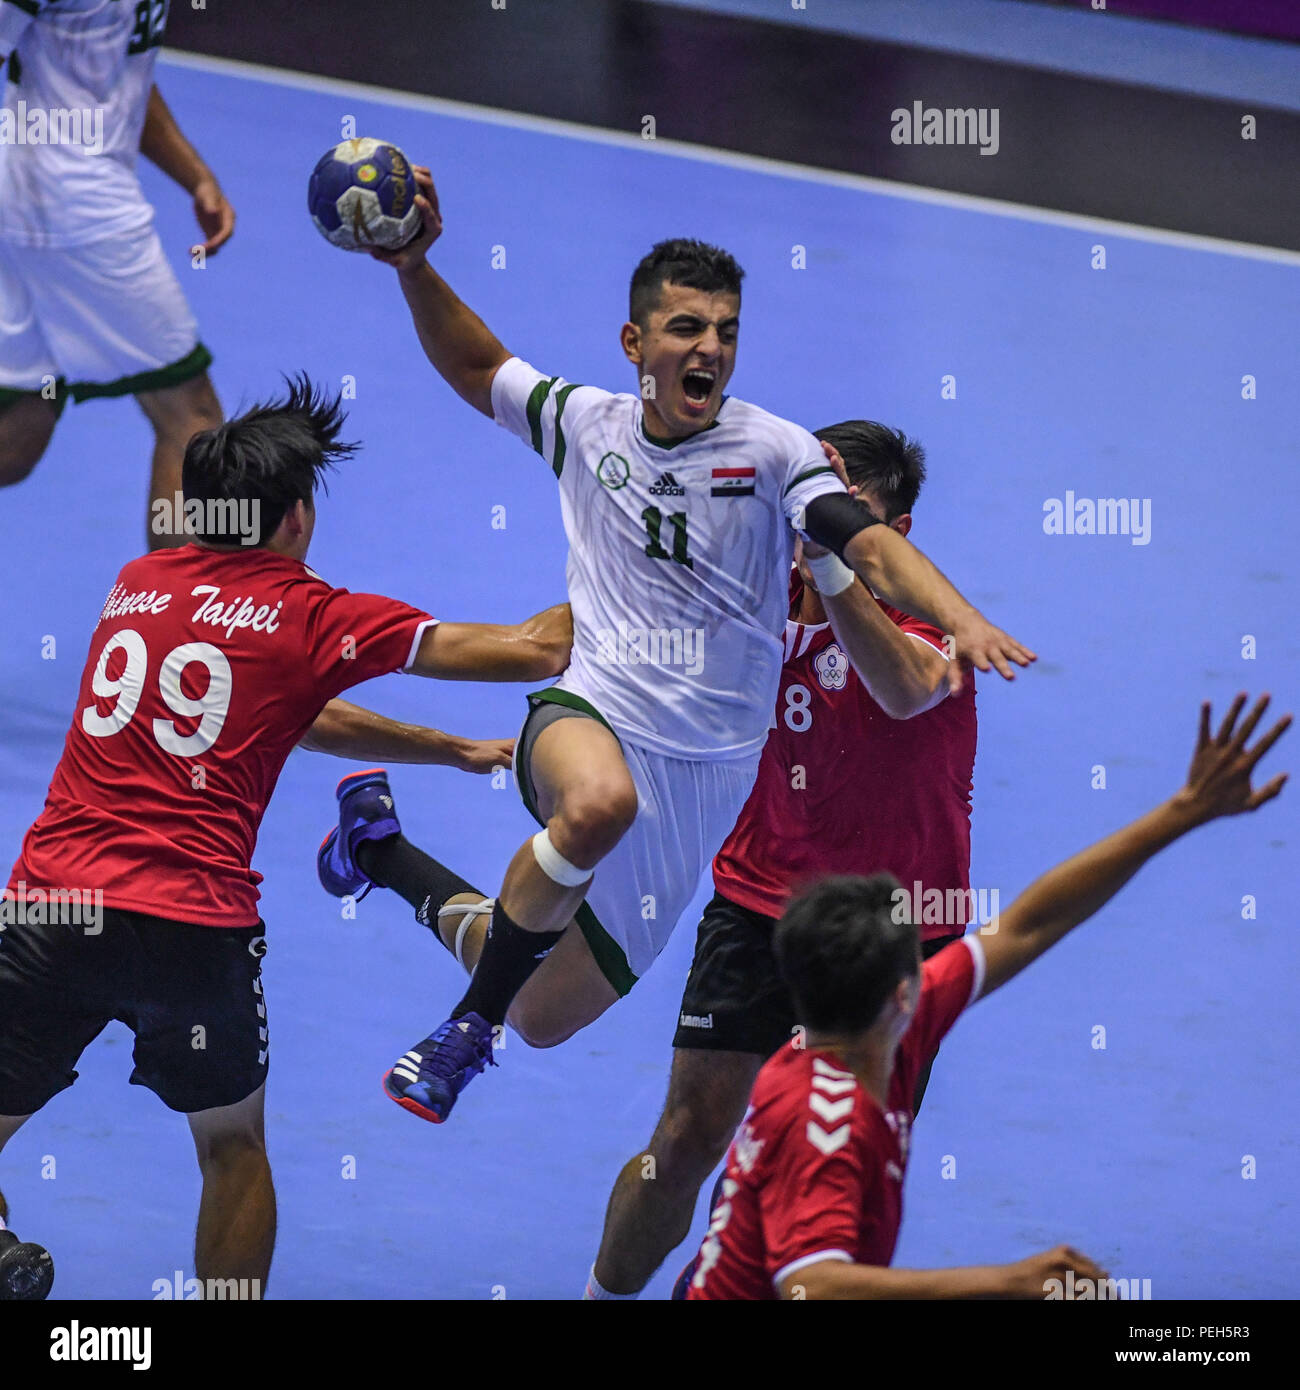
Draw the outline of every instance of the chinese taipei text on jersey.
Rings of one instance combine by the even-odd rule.
[[[720,1195],[686,1291],[688,1300],[774,1300],[782,1279],[813,1263],[830,1259],[887,1267],[892,1261],[902,1214],[902,1193],[910,1143],[912,1100],[919,1071],[982,987],[984,955],[978,936],[971,935],[944,948],[924,964],[918,1009],[898,1048],[883,1110],[833,1052],[801,1049],[791,1041],[759,1071],[748,1111],[729,1152]]]
[[[494,418],[539,453],[556,474],[569,550],[566,575],[575,631],[571,664],[551,694],[597,713],[619,736],[640,804],[634,825],[599,867],[579,919],[599,965],[619,993],[626,993],[662,949],[751,789],[778,682],[795,523],[814,496],[844,490],[810,432],[735,398],[726,398],[712,427],[674,443],[658,443],[645,434],[641,399],[546,377],[516,357],[500,366],[491,385]]]
[[[92,638],[74,719],[42,813],[27,834],[8,886],[19,900],[35,889],[102,890],[104,905],[203,926],[239,928],[256,925],[259,875],[250,868],[258,827],[286,758],[329,700],[366,679],[409,667],[430,616],[393,599],[332,588],[299,561],[260,548],[220,553],[189,545],[144,556],[126,565],[110,593]]]

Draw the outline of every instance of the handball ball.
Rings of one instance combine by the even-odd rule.
[[[308,210],[317,229],[332,245],[349,251],[396,250],[412,240],[421,228],[421,214],[415,203],[417,189],[409,161],[398,147],[381,139],[359,138],[342,141],[318,160],[308,185]]]

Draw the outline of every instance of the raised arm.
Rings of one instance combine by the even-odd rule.
[[[463,303],[427,261],[427,252],[443,231],[437,196],[428,167],[412,166],[419,192],[416,201],[422,215],[422,232],[410,243],[397,252],[371,251],[375,258],[395,267],[423,349],[435,369],[462,398],[484,414],[492,418],[491,385],[498,368],[511,356],[476,314]]]
[[[947,694],[949,661],[926,641],[907,635],[887,616],[861,583],[855,582],[835,595],[821,595],[829,620],[852,665],[875,701],[894,719],[908,719],[938,703]]]
[[[212,254],[228,241],[233,233],[236,214],[221,189],[215,176],[180,129],[156,85],[151,88],[139,148],[145,156],[191,196],[196,218],[205,237],[203,249],[206,254]]]
[[[497,767],[510,765],[513,749],[513,739],[475,740],[451,735],[429,727],[398,721],[339,699],[330,700],[300,743],[301,748],[365,762],[443,765],[474,773],[490,773]]]
[[[1246,745],[1269,704],[1269,695],[1262,696],[1239,729],[1233,729],[1248,697],[1243,693],[1235,699],[1216,736],[1210,736],[1210,703],[1202,703],[1198,740],[1185,787],[1144,816],[1049,871],[1024,891],[1000,917],[998,932],[982,937],[986,966],[982,998],[1007,981],[1109,901],[1149,859],[1189,831],[1219,817],[1253,811],[1278,795],[1288,776],[1280,773],[1256,791],[1251,789],[1253,767],[1291,724],[1291,715],[1284,716],[1251,750]]]
[[[962,686],[961,661],[968,661],[983,672],[993,667],[1007,680],[1015,679],[1010,663],[1025,666],[1037,659],[1033,652],[989,622],[955,588],[922,552],[875,517],[865,503],[840,492],[818,496],[807,506],[803,526],[810,539],[834,553],[875,593],[893,606],[933,624],[953,638],[952,662],[947,676],[955,694]],[[822,587],[823,598],[834,596],[830,589]]]
[[[568,664],[572,641],[572,618],[568,604],[554,606],[517,625],[503,625],[441,622],[425,631],[414,662],[408,669],[415,674],[446,680],[502,681],[541,681],[561,674]]]

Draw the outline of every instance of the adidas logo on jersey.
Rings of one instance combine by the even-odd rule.
[[[671,472],[666,471],[647,489],[652,496],[685,496],[685,488],[679,484]]]

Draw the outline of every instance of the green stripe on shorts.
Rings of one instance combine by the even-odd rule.
[[[0,386],[0,414],[27,398],[46,399],[54,407],[56,419],[61,415],[71,396],[65,379],[61,377],[54,382],[54,396],[46,396],[43,388],[33,389],[12,388]]]
[[[184,358],[163,367],[120,378],[107,383],[74,382],[69,389],[75,403],[94,398],[119,397],[175,387],[201,374],[211,365],[213,359],[210,350],[200,342]]]
[[[585,900],[575,911],[575,919],[599,968],[620,997],[625,996],[639,978],[632,972],[624,952],[601,924]],[[609,724],[587,700],[572,692],[552,687],[530,693],[527,697],[531,707],[546,703],[560,704],[594,718],[613,733]],[[526,809],[541,826],[545,824],[538,811],[534,791],[527,768],[520,763],[518,780],[521,799]]]
[[[603,927],[585,900],[575,911],[575,919],[600,969],[620,997],[626,996],[639,979],[631,970],[624,952]]]

